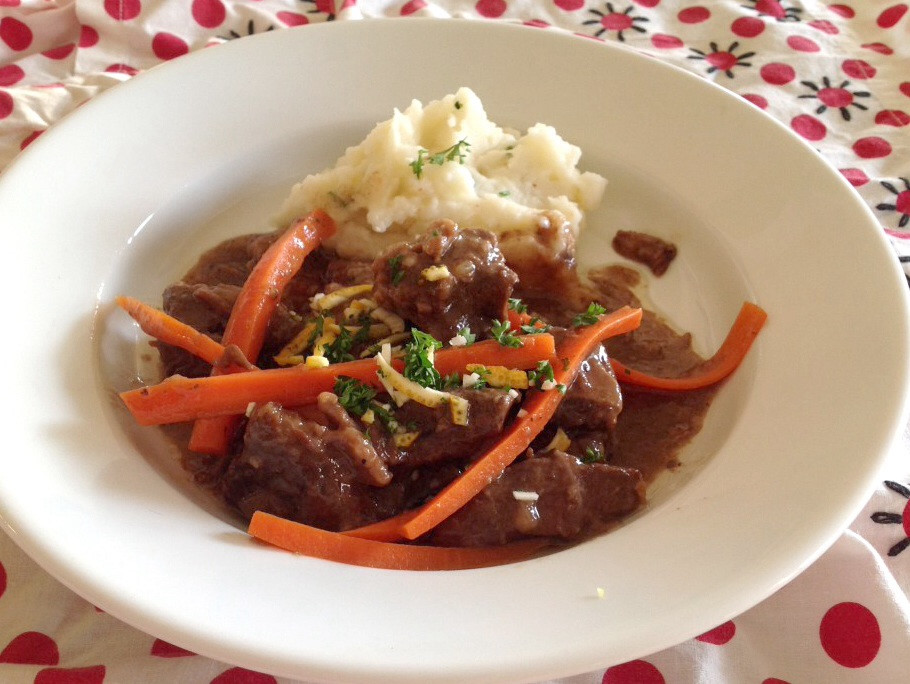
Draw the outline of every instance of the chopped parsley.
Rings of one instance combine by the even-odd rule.
[[[605,461],[605,457],[599,448],[592,446],[587,446],[584,451],[584,455],[582,458],[582,462],[586,464],[600,463]]]
[[[538,364],[536,368],[527,372],[528,376],[529,384],[545,391],[555,389],[564,395],[566,391],[566,386],[555,382],[555,377],[553,368],[549,361],[543,361]]]
[[[411,328],[412,340],[405,346],[405,364],[403,374],[406,378],[413,381],[426,388],[439,389],[442,384],[442,378],[433,365],[433,357],[435,350],[441,348],[443,344],[432,336],[417,329]]]
[[[334,391],[342,407],[350,413],[361,418],[368,410],[375,409],[373,402],[377,393],[375,389],[354,378],[340,375],[336,380]]]
[[[324,333],[324,328],[325,318],[323,315],[319,315],[314,322],[314,328],[308,340],[305,348],[311,348],[315,343]]]
[[[539,334],[551,331],[551,326],[544,323],[539,317],[535,316],[527,323],[520,326],[521,333],[530,334]]]
[[[325,347],[324,354],[325,358],[331,363],[340,363],[354,360],[351,350],[355,342],[355,336],[345,327],[341,327],[338,335],[333,342]],[[358,330],[358,337],[361,335]]]
[[[409,164],[415,176],[419,179],[423,173],[424,167],[427,163],[440,166],[447,162],[456,161],[463,165],[468,150],[470,146],[466,139],[462,139],[450,147],[437,153],[431,153],[427,150],[422,148],[418,150],[418,158]]]
[[[472,374],[477,376],[477,380],[467,386],[470,387],[468,388],[477,390],[487,388],[489,384],[490,371],[485,368],[477,368],[472,371]]]
[[[459,336],[465,340],[465,344],[462,346],[470,346],[476,342],[476,335],[472,333],[469,326],[464,326],[466,327],[460,329],[457,334]]]
[[[498,320],[494,320],[490,331],[493,338],[503,346],[515,348],[524,346],[520,339],[511,333],[511,324],[507,321],[501,322]]]
[[[390,410],[376,401],[377,392],[374,388],[354,378],[340,375],[336,380],[334,391],[341,406],[352,415],[361,418],[370,411],[384,426],[391,433],[395,433],[399,429],[399,424]]]
[[[371,409],[377,419],[381,422],[388,432],[393,434],[397,432],[399,428],[399,424],[390,410],[381,405],[376,402],[372,402]]]
[[[344,208],[348,206],[352,200],[349,199],[344,199],[337,194],[337,193],[333,191],[329,191],[328,195],[339,207]]]
[[[515,298],[508,298],[508,309],[516,312],[520,314],[529,312],[527,305],[522,302],[521,299]]]
[[[448,391],[454,389],[462,388],[462,377],[458,372],[454,372],[443,377],[441,383],[440,389],[443,391]]]
[[[400,254],[388,259],[388,264],[390,272],[390,279],[393,286],[397,286],[405,276],[404,272],[401,265],[403,255]]]
[[[592,325],[597,322],[599,316],[605,314],[607,309],[593,301],[588,307],[586,311],[573,317],[572,324],[574,328]]]

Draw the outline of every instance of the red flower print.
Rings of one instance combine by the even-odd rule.
[[[326,19],[330,21],[335,19],[335,4],[334,0],[302,0],[302,1],[313,5],[313,9],[307,11],[309,14],[318,13],[326,14]]]
[[[633,8],[632,4],[620,12],[616,10],[611,1],[604,4],[605,11],[589,8],[588,13],[594,14],[597,18],[586,20],[581,23],[585,25],[597,25],[598,29],[593,33],[594,37],[600,37],[607,31],[615,32],[617,40],[625,42],[624,31],[632,30],[643,34],[645,29],[636,22],[649,22],[648,17],[632,15]]]
[[[881,211],[894,211],[901,215],[898,221],[898,227],[902,229],[906,227],[910,221],[910,180],[904,177],[900,178],[905,189],[901,190],[890,182],[885,181],[881,181],[881,185],[895,196],[895,203],[880,203],[875,207]],[[887,486],[895,491],[904,495],[910,498],[910,490],[894,483],[885,482]],[[905,510],[905,514],[910,520],[910,515]],[[905,525],[910,525],[910,522],[905,521]],[[907,535],[910,536],[910,530]]]
[[[798,98],[809,98],[819,100],[819,105],[816,109],[816,114],[822,114],[829,108],[838,109],[844,121],[851,121],[850,107],[865,111],[868,107],[856,101],[856,98],[863,98],[870,97],[871,93],[867,91],[848,90],[850,82],[845,80],[835,87],[829,78],[826,76],[821,79],[821,86],[811,81],[801,81],[802,85],[813,92],[807,94],[799,95]]]
[[[734,78],[733,68],[739,66],[748,67],[752,64],[744,60],[754,56],[756,52],[746,52],[738,55],[734,52],[740,47],[738,42],[731,43],[727,50],[720,50],[716,42],[710,42],[710,52],[706,53],[696,48],[689,48],[694,54],[688,56],[689,59],[706,61],[709,65],[706,73],[711,74],[717,71],[725,73],[728,78]]]
[[[786,6],[779,0],[748,0],[751,4],[742,6],[753,9],[760,15],[769,16],[779,21],[790,22],[797,22],[801,21],[800,15],[803,9],[793,6]]]

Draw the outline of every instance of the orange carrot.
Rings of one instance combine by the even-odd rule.
[[[537,329],[543,330],[547,329],[547,325],[538,318],[533,317],[526,312],[519,312],[509,307],[507,314],[507,320],[510,324],[510,328],[513,333],[518,333],[523,332],[522,327],[532,325]]]
[[[221,340],[224,345],[235,344],[251,363],[255,363],[264,342],[269,322],[281,298],[284,288],[301,267],[306,256],[324,240],[332,236],[335,231],[334,221],[324,211],[318,210],[295,222],[267,249],[254,267],[237,297]],[[189,441],[189,450],[215,455],[225,454],[236,422],[236,417],[226,416],[197,421]],[[219,376],[222,372],[214,367],[213,376]]]
[[[441,547],[386,543],[323,530],[258,511],[253,514],[247,532],[257,539],[292,552],[326,560],[373,568],[430,571],[468,569],[502,564],[527,559],[545,547],[545,542],[531,541],[496,547]]]
[[[767,319],[767,313],[755,304],[745,302],[724,341],[713,357],[698,366],[686,376],[678,378],[664,378],[652,376],[629,368],[614,358],[610,360],[618,381],[625,384],[660,390],[675,391],[687,391],[708,387],[726,378],[739,366]]]
[[[161,342],[181,348],[213,365],[224,355],[224,346],[208,336],[162,311],[147,305],[131,297],[121,296],[116,298],[116,303],[134,319],[145,333]]]
[[[351,377],[382,390],[376,371],[378,366],[373,358],[335,364],[324,368],[292,367],[196,378],[173,376],[156,385],[125,392],[119,395],[140,425],[151,425],[181,422],[207,417],[243,414],[250,403],[274,401],[286,406],[298,406],[314,402],[321,392],[332,391],[339,376]],[[441,375],[465,371],[468,364],[499,365],[528,370],[535,368],[538,363],[551,358],[555,350],[554,338],[549,334],[519,336],[523,343],[521,347],[504,347],[493,339],[465,347],[443,349],[436,352],[434,363]],[[403,370],[403,363],[396,359],[392,364],[399,372]]]
[[[530,444],[543,429],[555,412],[562,398],[561,392],[557,388],[547,391],[531,391],[522,405],[525,413],[514,421],[501,435],[498,442],[485,454],[400,526],[401,538],[414,540],[428,532],[457,511],[500,475]],[[611,314],[602,316],[593,324],[570,332],[560,343],[552,366],[555,384],[567,387],[574,381],[581,365],[604,339],[632,331],[640,326],[642,310],[623,307]]]
[[[402,537],[400,530],[402,525],[416,515],[417,509],[405,511],[390,518],[385,519],[378,522],[345,531],[340,534],[377,541],[390,542],[400,541]]]

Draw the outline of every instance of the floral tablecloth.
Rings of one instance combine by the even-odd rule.
[[[874,212],[905,270],[910,275],[910,3],[891,0],[511,0],[0,0],[0,170],[47,128],[88,99],[150,67],[201,48],[253,34],[325,22],[401,16],[459,17],[524,23],[532,30],[565,30],[587,39],[619,42],[692,71],[735,92],[805,138],[850,181]],[[910,428],[894,452],[867,507],[833,547],[797,579],[754,609],[688,642],[644,658],[565,680],[578,683],[641,684],[684,682],[803,683],[832,682],[896,683],[910,681]],[[0,683],[97,684],[104,682],[210,682],[214,684],[262,684],[287,680],[204,658],[129,627],[87,603],[48,576],[0,532]]]

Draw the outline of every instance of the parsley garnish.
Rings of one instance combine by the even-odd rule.
[[[375,389],[356,379],[345,376],[338,376],[334,388],[334,393],[338,396],[339,404],[351,414],[361,417],[369,410],[374,408],[372,404],[377,393]]]
[[[476,339],[476,335],[472,333],[469,326],[465,326],[465,327],[459,330],[457,334],[462,337],[465,341],[465,346],[469,346],[475,343]]]
[[[469,387],[472,389],[483,389],[489,386],[488,380],[491,372],[485,368],[477,368],[472,371],[472,373],[478,375],[478,380],[474,384]]]
[[[566,390],[566,386],[555,382],[555,377],[553,368],[549,361],[543,361],[538,364],[536,368],[527,372],[530,385],[543,389],[546,383],[552,383],[552,386],[545,389],[554,389],[565,395]]]
[[[405,377],[427,388],[438,389],[443,383],[440,375],[433,365],[433,355],[436,349],[441,348],[442,344],[432,336],[417,329],[411,328],[412,340],[405,346],[405,364],[403,373]]]
[[[340,197],[337,193],[333,191],[329,191],[328,196],[334,201],[342,208],[347,207],[351,200],[346,200]]]
[[[454,372],[442,378],[441,387],[441,391],[448,391],[452,389],[456,389],[462,387],[462,380],[461,376],[458,372]]]
[[[528,323],[520,326],[521,333],[530,334],[538,334],[550,331],[551,325],[545,324],[539,317],[535,316]]]
[[[334,392],[338,398],[339,404],[352,415],[362,418],[368,411],[372,411],[374,416],[379,420],[390,433],[396,432],[399,426],[397,421],[391,411],[374,400],[377,394],[376,390],[357,379],[345,376],[339,376],[336,380]]]
[[[390,279],[393,286],[397,286],[404,277],[404,272],[401,265],[403,255],[400,254],[388,259],[388,264],[390,272]]]
[[[324,355],[330,363],[337,363],[349,361],[354,361],[354,356],[350,353],[355,342],[355,338],[346,327],[341,327],[338,335],[333,342],[325,347]],[[360,330],[357,337],[361,336]]]
[[[399,424],[395,418],[391,411],[380,405],[376,402],[373,402],[370,408],[374,413],[375,417],[382,423],[389,433],[394,433],[399,429]]]
[[[604,462],[605,458],[604,454],[597,447],[591,446],[585,447],[582,463],[589,464]]]
[[[520,314],[523,313],[527,313],[528,309],[527,305],[522,302],[521,299],[515,298],[508,298],[508,309],[516,312]]]
[[[437,153],[431,153],[427,150],[422,148],[418,150],[418,158],[409,164],[415,176],[419,179],[423,173],[424,165],[427,163],[440,166],[449,161],[456,161],[463,165],[468,150],[470,146],[466,139],[462,139],[450,147]]]
[[[593,301],[588,307],[586,311],[573,317],[572,324],[574,328],[592,325],[597,322],[599,316],[605,313],[607,309]]]
[[[315,327],[308,340],[305,348],[309,348],[313,346],[318,338],[323,335],[324,329],[325,318],[323,315],[319,315],[314,322],[315,323]]]
[[[501,322],[495,319],[491,328],[491,335],[500,345],[515,348],[524,346],[520,339],[511,333],[511,324],[507,321]]]

